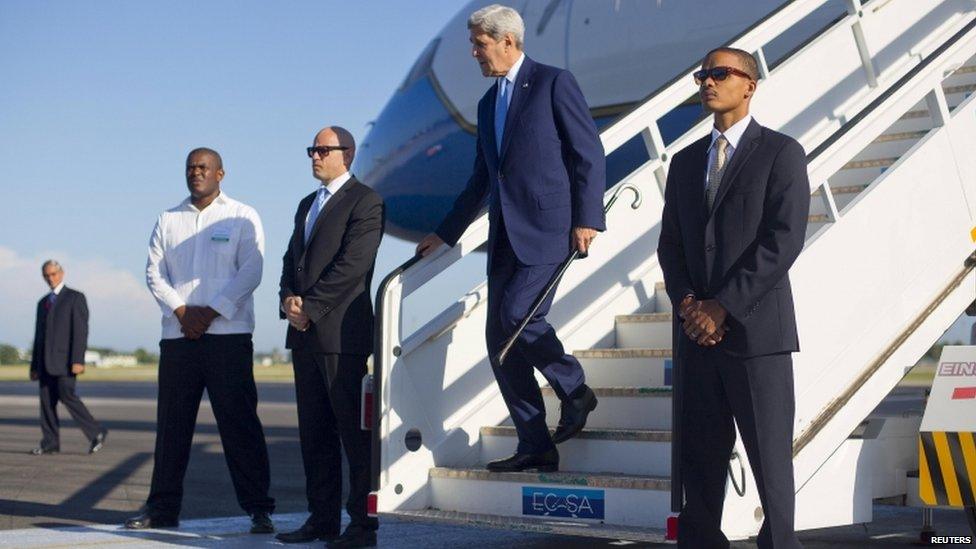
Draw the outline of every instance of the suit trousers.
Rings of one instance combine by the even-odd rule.
[[[53,376],[47,373],[42,364],[39,370],[39,380],[40,410],[42,437],[40,447],[44,449],[60,449],[59,427],[60,423],[57,412],[57,405],[59,401],[64,404],[69,413],[90,441],[98,435],[102,428],[88,410],[75,391],[76,377],[72,375],[62,376]]]
[[[733,357],[718,349],[699,346],[681,335],[679,363],[682,382],[681,440],[680,463],[685,499],[679,522],[678,546],[693,549],[728,548],[730,543],[721,530],[721,523],[728,465],[735,440],[735,426],[738,425],[753,473],[765,516],[757,541],[761,549],[784,549],[801,547],[794,531],[794,486],[792,448],[795,401],[794,396],[792,360],[790,353],[744,358]]]
[[[181,509],[184,477],[190,456],[193,435],[202,394],[206,389],[216,421],[225,457],[239,505],[248,513],[274,510],[274,501],[269,495],[270,475],[268,453],[262,425],[257,414],[257,395],[253,372],[253,346],[250,334],[205,335],[198,339],[165,339],[160,342],[160,354],[157,411],[157,428],[152,479],[147,504],[148,512],[156,516],[178,517]]]
[[[565,400],[585,383],[585,375],[578,360],[566,352],[553,327],[545,318],[551,307],[554,291],[542,304],[525,328],[507,356],[504,364],[498,364],[495,358],[508,338],[512,335],[559,268],[559,264],[527,265],[520,262],[511,247],[503,226],[498,229],[489,267],[488,288],[488,314],[486,326],[486,341],[494,375],[516,429],[518,440],[517,453],[542,453],[554,447],[547,425],[543,398],[533,368],[538,369],[548,381],[560,400]]]
[[[306,494],[310,516],[309,521],[327,531],[339,533],[341,520],[342,462],[340,451],[344,450],[349,467],[349,491],[346,507],[352,524],[374,530],[378,528],[378,519],[367,516],[367,499],[370,489],[371,435],[369,431],[361,429],[361,382],[367,370],[365,355],[318,353],[293,348],[292,355],[294,369],[300,440],[306,480]]]

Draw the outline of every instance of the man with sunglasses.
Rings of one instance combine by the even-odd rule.
[[[759,75],[756,60],[746,51],[720,47],[706,55],[701,69],[694,74],[703,107],[713,115],[714,126],[711,133],[674,155],[668,174],[658,253],[681,336],[675,341],[679,405],[679,466],[685,501],[679,520],[678,546],[699,549],[726,548],[730,543],[721,530],[726,473],[738,426],[755,478],[765,517],[758,538],[759,548],[800,548],[794,529],[794,488],[792,454],[794,399],[791,353],[799,350],[792,294],[788,272],[804,245],[810,198],[805,152],[794,139],[759,125],[748,113]]]
[[[309,517],[298,530],[276,536],[281,542],[304,543],[317,539],[329,541],[329,547],[368,547],[376,544],[377,519],[367,516],[367,497],[369,492],[370,434],[360,427],[361,385],[373,341],[373,313],[369,290],[374,264],[383,229],[383,201],[376,192],[357,181],[348,171],[356,151],[352,135],[340,126],[322,128],[307,151],[314,178],[320,182],[316,190],[300,201],[294,221],[294,230],[284,255],[280,287],[280,317],[288,320],[286,347],[292,350],[301,447],[306,480]],[[340,537],[342,475],[340,450],[344,450],[349,466],[349,491],[346,508],[352,522]]]

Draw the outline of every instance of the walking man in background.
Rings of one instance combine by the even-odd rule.
[[[84,355],[87,349],[88,327],[88,308],[84,294],[65,286],[63,282],[64,274],[62,266],[56,260],[48,260],[42,266],[42,274],[51,291],[39,300],[37,307],[35,332],[30,370],[30,380],[39,381],[42,439],[40,445],[30,452],[34,455],[54,454],[60,451],[59,424],[57,405],[59,401],[63,403],[90,442],[89,454],[96,453],[103,447],[107,432],[93,417],[75,392],[76,376],[85,373]]]
[[[360,428],[361,382],[367,371],[366,360],[373,346],[373,313],[369,287],[383,228],[383,203],[379,194],[357,181],[348,171],[356,152],[352,134],[338,126],[322,128],[307,151],[314,176],[319,182],[316,191],[301,199],[294,220],[294,229],[284,255],[279,295],[281,316],[289,321],[285,346],[292,350],[301,447],[306,479],[306,492],[310,516],[298,530],[276,536],[281,542],[302,543],[317,539],[329,541],[329,547],[370,547],[376,544],[377,519],[367,517],[367,501],[370,485],[370,432]],[[345,450],[350,476],[346,508],[352,521],[340,537],[342,474],[340,450]]]
[[[668,174],[658,254],[681,334],[676,343],[676,363],[680,380],[680,476],[684,491],[684,505],[679,518],[678,546],[693,549],[727,548],[730,544],[721,529],[726,473],[738,426],[752,467],[764,513],[764,521],[758,536],[758,547],[784,549],[801,547],[794,531],[794,485],[792,455],[794,395],[791,353],[800,350],[788,270],[804,248],[810,193],[804,149],[793,139],[757,124],[748,112],[757,85],[758,69],[755,59],[742,49],[719,48],[709,53],[695,74],[703,107],[714,115],[712,132],[674,155]]]
[[[251,518],[251,533],[271,533],[274,501],[268,494],[270,479],[267,447],[257,409],[257,396],[253,373],[253,294],[262,277],[264,238],[260,218],[254,209],[233,199],[219,188],[224,172],[220,155],[211,149],[201,148],[191,151],[186,160],[186,182],[191,196],[160,215],[151,236],[146,273],[148,286],[162,310],[156,437],[152,482],[144,513],[125,522],[126,528],[137,529],[177,526],[182,503],[183,481],[190,454],[193,433],[203,390],[207,389],[238,502]]]
[[[506,340],[512,336],[537,297],[541,295],[564,258],[574,249],[585,255],[597,232],[605,229],[602,197],[606,189],[604,150],[585,100],[571,72],[534,62],[523,53],[524,22],[516,10],[496,4],[475,11],[467,21],[473,55],[485,76],[496,80],[479,102],[474,172],[441,225],[418,244],[417,252],[426,256],[446,242],[453,247],[487,201],[489,220],[488,255],[488,310],[486,341],[494,374],[518,434],[518,444],[514,456],[487,464],[490,471],[558,470],[559,457],[555,445],[578,435],[598,400],[587,384],[579,360],[568,354],[546,318],[553,294],[540,306],[502,365],[496,359]],[[532,367],[541,371],[561,401],[561,416],[555,434],[551,438],[546,422],[544,401]]]

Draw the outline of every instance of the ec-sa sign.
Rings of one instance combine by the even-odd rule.
[[[605,515],[605,491],[601,490],[522,486],[522,515],[586,519],[603,520]]]

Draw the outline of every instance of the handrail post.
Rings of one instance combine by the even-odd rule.
[[[878,86],[877,75],[877,70],[866,42],[862,23],[863,15],[861,0],[847,0],[847,8],[850,15],[856,18],[851,27],[853,35],[867,80],[870,87],[874,88]]]
[[[667,173],[668,158],[663,138],[655,120],[651,125],[645,127],[641,132],[642,138],[650,159],[660,161],[660,166],[654,170],[654,174],[662,193],[664,192]]]
[[[941,127],[948,123],[950,116],[947,102],[944,91],[940,83],[931,91],[925,96],[926,104],[931,118],[935,127]]]

